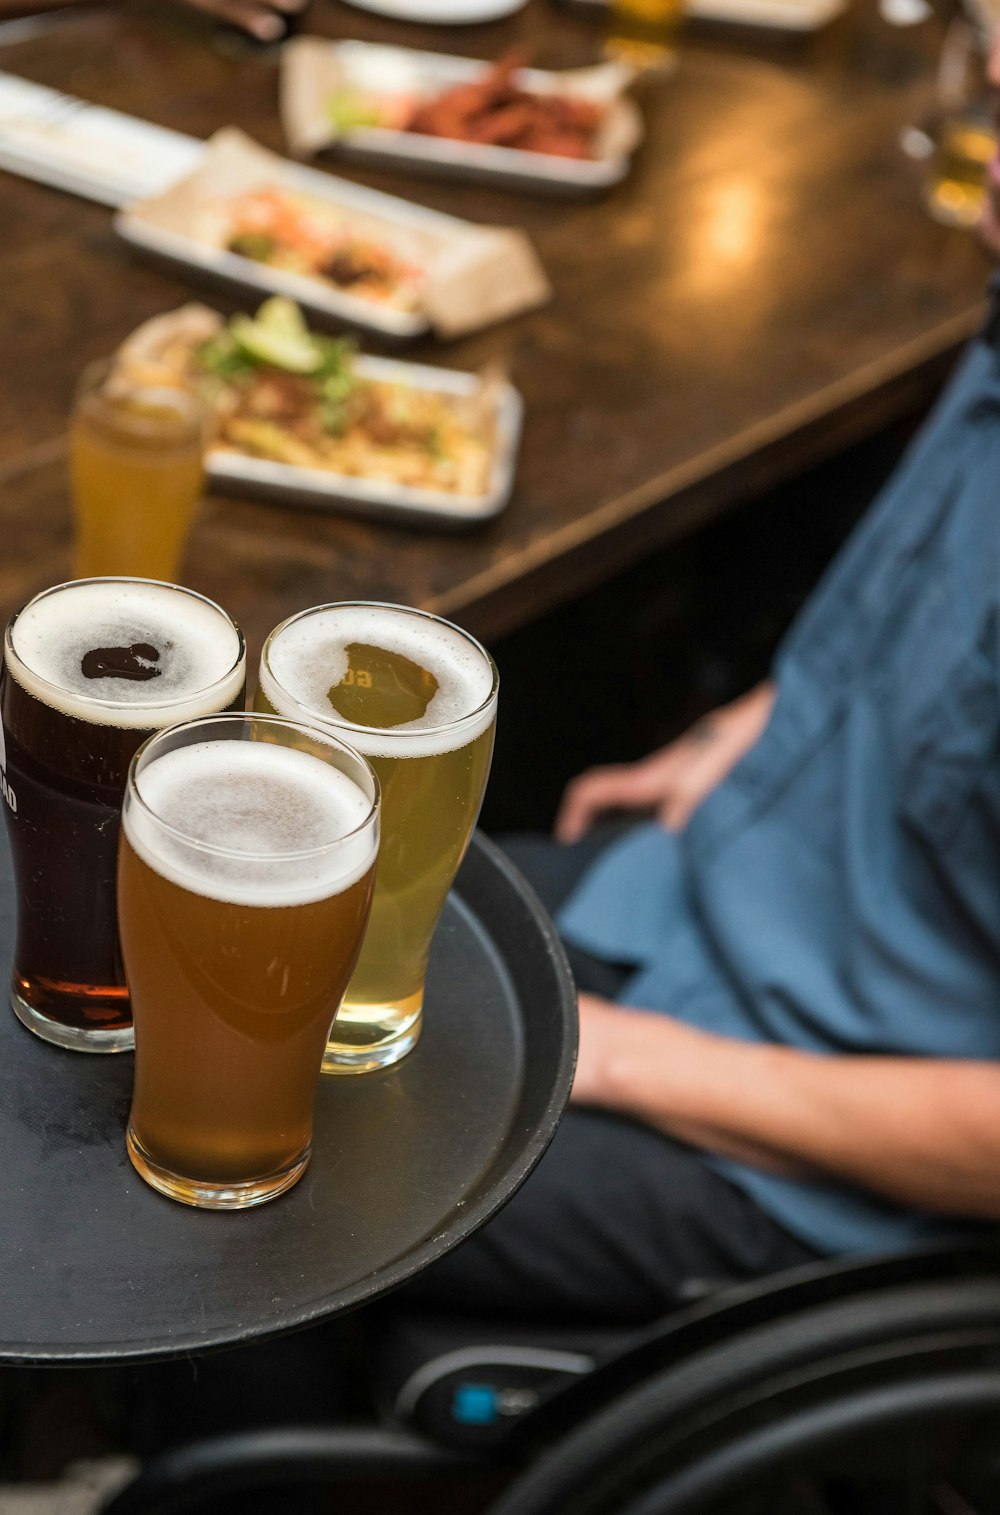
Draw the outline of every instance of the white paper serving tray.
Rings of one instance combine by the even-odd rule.
[[[493,66],[480,60],[362,42],[335,42],[302,36],[284,46],[281,69],[281,115],[289,146],[296,156],[308,156],[328,146],[358,159],[388,163],[450,177],[488,179],[512,186],[565,194],[588,194],[612,187],[627,175],[632,154],[642,137],[641,117],[635,103],[623,94],[634,73],[627,66],[611,63],[593,68],[558,72],[522,68],[514,75],[518,83],[537,93],[575,95],[607,104],[607,114],[594,159],[580,159],[373,126],[358,126],[338,133],[329,109],[330,97],[339,89],[374,95],[404,91],[429,98],[454,85],[482,79]]]
[[[526,234],[510,228],[478,226],[293,162],[269,152],[235,129],[227,128],[203,145],[194,168],[155,196],[130,204],[114,221],[119,234],[131,244],[248,291],[287,294],[308,311],[397,339],[415,338],[433,328],[439,336],[455,337],[547,302],[552,290]],[[219,240],[220,214],[235,195],[268,184],[354,214],[366,233],[424,269],[419,308],[405,309],[352,294],[320,279],[263,264],[228,250]]]
[[[345,475],[255,458],[227,450],[213,449],[207,459],[207,471],[213,484],[302,506],[454,530],[472,527],[496,517],[507,504],[513,485],[522,424],[523,404],[517,389],[505,382],[497,387],[495,439],[493,458],[487,489],[482,496],[467,496]],[[419,388],[462,396],[474,396],[482,381],[479,375],[388,359],[365,356],[354,359],[354,370],[360,377],[383,382],[404,382]]]

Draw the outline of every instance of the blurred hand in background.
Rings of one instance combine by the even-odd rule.
[[[757,740],[768,722],[775,696],[774,685],[765,681],[732,703],[711,713],[679,738],[639,762],[591,769],[568,784],[555,819],[554,834],[558,841],[571,844],[585,835],[600,817],[610,812],[647,811],[668,829],[681,830],[699,804],[718,786]]]
[[[244,30],[261,41],[268,42],[275,41],[284,35],[290,20],[304,11],[310,0],[183,0],[190,6]],[[81,0],[0,0],[0,19],[18,19],[50,11],[65,9]]]
[[[260,40],[265,42],[277,40],[284,34],[288,21],[306,8],[310,0],[185,0],[186,3],[221,20],[241,28]]]

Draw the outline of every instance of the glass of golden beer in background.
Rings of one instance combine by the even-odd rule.
[[[641,70],[655,73],[669,70],[675,63],[677,36],[683,15],[683,0],[609,0],[605,55],[629,64]]]
[[[978,224],[986,195],[986,168],[998,149],[995,113],[987,70],[992,33],[971,16],[958,15],[948,24],[942,44],[936,75],[936,111],[929,130],[933,144],[923,191],[923,202],[931,217],[946,225],[970,228]]]
[[[382,793],[382,837],[371,920],[362,953],[336,1021],[323,1064],[324,1072],[361,1072],[394,1064],[416,1044],[420,1031],[426,969],[434,930],[478,816],[492,758],[498,688],[498,671],[486,651],[469,634],[439,618],[406,607],[360,602],[321,606],[291,617],[270,634],[263,651],[255,708],[317,723],[340,734],[366,756],[378,777]]]
[[[6,628],[0,688],[0,785],[11,849],[17,901],[17,931],[10,999],[18,1018],[41,1038],[80,1052],[116,1052],[132,1047],[132,1016],[119,954],[115,914],[115,879],[120,812],[130,760],[151,732],[193,717],[244,706],[246,649],[241,632],[221,606],[180,586],[131,579],[109,578],[70,582],[42,592],[17,613]]]
[[[140,749],[131,766],[124,804],[118,886],[121,943],[135,1015],[136,1070],[127,1146],[133,1164],[146,1182],[174,1199],[211,1208],[242,1208],[275,1197],[300,1178],[310,1155],[315,1093],[328,1032],[357,956],[368,915],[378,842],[379,786],[366,762],[345,744],[307,727],[274,718],[237,714],[193,721],[157,734]]]
[[[124,378],[110,359],[88,366],[78,387],[70,431],[70,455],[76,523],[75,576],[126,575],[166,580],[176,579],[186,539],[203,487],[203,462],[209,414],[198,398],[172,386],[143,388]]]

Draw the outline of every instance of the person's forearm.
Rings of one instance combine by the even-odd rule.
[[[736,1156],[745,1145],[760,1152],[761,1165],[805,1169],[842,1178],[902,1203],[947,1213],[1000,1218],[1000,1067],[987,1063],[905,1058],[821,1056],[776,1046],[758,1046],[684,1030],[681,1035],[696,1038],[688,1055],[676,1058],[674,1022],[661,1022],[663,1058],[657,1058],[649,1038],[658,1033],[655,1025],[631,1044],[627,1036],[607,1069],[608,1104],[684,1138],[694,1132],[705,1147]]]

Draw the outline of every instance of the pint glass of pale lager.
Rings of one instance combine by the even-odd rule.
[[[320,606],[290,618],[270,634],[263,651],[255,708],[313,722],[338,733],[365,755],[378,777],[382,793],[382,837],[371,920],[361,955],[336,1021],[323,1064],[325,1072],[360,1072],[391,1065],[413,1048],[420,1033],[426,971],[434,928],[475,826],[491,762],[498,691],[498,671],[486,651],[467,633],[440,618],[404,607],[362,602]]]
[[[28,1028],[46,1040],[76,1050],[113,1053],[133,1046],[132,1017],[118,946],[115,916],[115,875],[120,812],[129,763],[140,744],[155,730],[203,714],[244,707],[245,645],[239,629],[219,606],[190,590],[154,581],[109,578],[75,581],[43,592],[16,614],[6,629],[0,686],[2,798],[11,847],[18,917],[11,995],[13,1010]]]
[[[118,882],[121,945],[135,1013],[135,1086],[126,1144],[132,1163],[146,1182],[176,1200],[211,1208],[242,1208],[272,1198],[295,1183],[310,1158],[315,1093],[330,1025],[358,954],[370,904],[378,839],[379,786],[363,757],[322,732],[272,717],[231,715],[197,720],[159,733],[143,744],[130,769],[124,803]]]

